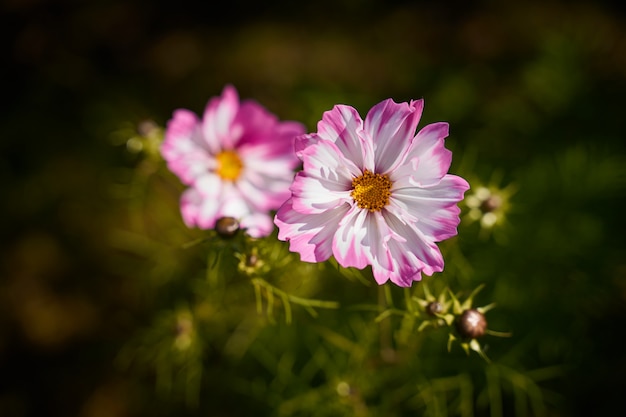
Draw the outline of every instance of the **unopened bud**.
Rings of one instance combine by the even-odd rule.
[[[502,204],[502,199],[500,196],[496,195],[490,195],[488,198],[483,201],[480,207],[483,213],[489,213],[494,211],[498,209]]]
[[[143,137],[147,137],[154,133],[159,127],[153,120],[147,119],[139,122],[137,126],[137,133]]]
[[[456,320],[456,329],[463,338],[474,339],[481,337],[486,333],[487,327],[487,321],[484,314],[475,309],[469,309],[464,311]]]
[[[218,219],[216,223],[215,229],[218,234],[219,235],[224,238],[228,238],[232,237],[236,234],[240,227],[239,222],[235,218],[231,217],[223,217]]]
[[[426,311],[429,315],[434,316],[443,312],[443,305],[436,301],[434,301],[429,303],[426,307]]]
[[[175,337],[174,342],[175,347],[180,350],[184,350],[188,348],[191,344],[193,339],[193,323],[191,317],[184,315],[179,315],[174,330]]]
[[[258,265],[259,261],[259,257],[255,254],[249,254],[246,258],[246,266],[249,267],[254,267]]]

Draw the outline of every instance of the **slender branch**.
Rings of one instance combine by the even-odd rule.
[[[271,316],[271,309],[273,308],[274,294],[281,298],[285,310],[286,322],[290,323],[292,319],[292,313],[290,303],[293,303],[301,306],[307,310],[314,318],[317,314],[313,307],[321,308],[334,309],[339,307],[339,302],[304,298],[292,295],[274,286],[261,278],[254,278],[251,280],[256,292],[257,290],[260,295],[260,288],[264,288],[268,302],[267,310],[267,314]]]

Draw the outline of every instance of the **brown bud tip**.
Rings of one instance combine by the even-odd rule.
[[[456,319],[456,329],[463,338],[473,339],[481,337],[486,333],[487,327],[487,321],[484,315],[475,309],[467,309]]]
[[[498,209],[502,204],[502,199],[500,196],[496,195],[492,195],[482,202],[481,207],[480,207],[483,213],[487,213],[492,212]]]
[[[246,266],[251,267],[253,267],[257,265],[259,261],[259,259],[257,255],[255,254],[249,254],[246,258]]]
[[[434,301],[429,303],[426,307],[426,311],[429,315],[434,316],[443,312],[443,307],[441,303]]]
[[[154,130],[158,128],[158,126],[153,120],[147,119],[139,122],[137,126],[137,133],[142,136],[146,137],[150,135],[150,134],[154,132]]]
[[[238,231],[240,226],[238,221],[234,218],[230,217],[223,217],[218,219],[216,223],[215,229],[218,234],[222,237],[226,238],[234,236]]]

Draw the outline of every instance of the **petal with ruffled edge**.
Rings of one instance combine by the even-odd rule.
[[[168,169],[178,176],[184,184],[190,185],[199,177],[204,174],[216,164],[213,157],[209,155],[199,127],[199,121],[197,117],[193,112],[183,109],[178,109],[173,113],[173,117],[168,121],[164,140],[161,146],[161,153],[168,165]]]
[[[271,216],[263,213],[255,213],[250,215],[244,216],[240,221],[240,228],[245,229],[247,234],[254,238],[259,238],[267,236],[271,234],[274,228],[274,224]]]
[[[448,171],[450,167],[452,156],[452,152],[445,148],[444,140],[448,135],[449,128],[446,122],[430,124],[421,129],[412,141],[404,158],[404,163],[394,171],[390,173],[390,178],[394,183],[398,183],[402,186],[407,186],[409,185],[426,187],[438,183]]]
[[[241,146],[246,144],[267,143],[269,137],[273,134],[278,123],[277,117],[270,113],[262,106],[255,101],[251,100],[246,100],[241,102],[235,115],[232,121],[231,128],[240,133],[236,143],[228,144],[232,146]],[[281,141],[276,141],[279,146],[284,145],[279,143]]]
[[[423,234],[420,229],[413,224],[406,222],[387,211],[383,214],[386,223],[392,232],[392,237],[387,244],[389,252],[394,264],[388,271],[388,278],[398,285],[405,286],[410,286],[412,281],[420,278],[418,273],[422,272],[430,276],[435,272],[442,272],[444,265],[444,261],[440,251],[436,244]]]
[[[289,188],[294,174],[291,170],[282,170],[278,169],[273,173],[260,172],[252,169],[247,169],[242,173],[242,177],[235,184],[241,195],[255,211],[264,211],[275,210],[287,200],[290,196],[290,192]],[[274,165],[272,161],[268,161],[265,165]]]
[[[352,179],[361,174],[359,168],[351,161],[343,156],[342,152],[335,143],[328,141],[320,141],[302,150],[303,171],[297,175],[291,187],[294,198],[293,208],[302,213],[317,213],[337,206],[352,199],[350,195]]]
[[[211,221],[206,218],[207,214],[201,218],[202,222],[197,222],[198,227],[205,229],[214,227],[205,225],[212,224],[214,225],[215,221],[221,217],[233,217],[239,219],[250,214],[252,210],[235,186],[230,182],[225,182],[220,180],[219,176],[214,174],[210,174],[203,177],[197,182],[193,188],[199,192],[201,198],[208,201],[202,204],[209,205],[215,205],[218,207],[212,213],[214,218]]]
[[[327,260],[333,253],[332,247],[333,238],[341,220],[351,207],[347,204],[318,214],[306,214],[300,213],[293,209],[292,199],[288,199],[278,211],[273,221],[279,228],[278,239],[290,242],[290,251],[299,253],[302,261],[311,262],[321,262]]]
[[[188,188],[181,196],[181,212],[184,223],[190,228],[196,226],[202,229],[210,229],[214,227],[217,217],[217,213],[219,208],[219,204],[218,200],[205,198],[196,188]]]
[[[308,134],[297,136],[294,143],[294,150],[297,157],[302,161],[302,153],[307,147],[312,145],[323,139],[322,139],[315,133],[313,134]]]
[[[295,210],[301,213],[314,214],[322,212],[336,207],[347,202],[351,201],[350,192],[340,184],[335,182],[308,176],[300,171],[296,176],[291,186],[292,195],[294,199],[293,205]]]
[[[395,102],[391,99],[387,99],[371,108],[365,119],[364,130],[372,143],[375,156],[375,168],[377,173],[386,173],[395,169],[408,145],[413,138],[423,110],[423,100],[399,103]]]
[[[279,139],[273,139],[267,143],[245,143],[236,150],[243,163],[244,167],[240,177],[236,182],[238,188],[251,206],[260,211],[275,210],[290,197],[289,188],[294,176],[293,168],[300,162],[293,152],[293,138],[284,137],[285,142],[289,143],[290,152],[282,155],[282,150],[278,153],[274,148],[273,143]]]
[[[220,205],[220,209],[218,210],[217,217],[233,217],[239,219],[252,213],[252,209],[248,204],[246,200],[232,182],[222,182],[222,189],[219,195]]]
[[[370,238],[369,230],[365,225],[367,218],[367,211],[361,210],[354,204],[341,220],[334,236],[332,244],[332,251],[335,258],[340,265],[344,267],[355,267],[361,269],[368,265],[370,260],[368,256],[366,240]]]
[[[459,216],[460,210],[457,203],[463,199],[464,194],[469,188],[467,181],[457,176],[448,174],[437,184],[426,188],[414,187],[407,187],[394,190],[390,199],[389,211],[399,218],[416,218],[415,227],[431,240],[436,242],[441,241],[456,235],[460,220]]]
[[[363,122],[359,114],[353,107],[344,105],[336,105],[333,109],[324,113],[322,119],[318,124],[318,138],[329,141],[334,143],[346,159],[352,161],[355,166],[374,171],[373,149],[371,147],[371,143],[365,140],[362,133],[363,127]]]
[[[224,149],[233,149],[235,144],[240,138],[243,132],[243,128],[239,125],[233,127],[233,122],[237,114],[240,105],[237,90],[233,87],[228,85],[224,87],[221,97],[214,97],[210,99],[205,109],[202,122],[202,130],[204,138],[211,153],[215,155]]]
[[[275,136],[277,139],[268,140],[273,144],[277,142],[284,144],[282,147],[277,146],[273,146],[273,152],[267,156],[271,156],[281,154],[289,158],[289,160],[293,163],[292,168],[295,168],[299,163],[299,159],[295,154],[295,142],[296,138],[306,133],[306,129],[305,126],[299,122],[287,121],[283,121],[276,127]]]
[[[298,160],[294,153],[294,138],[305,133],[305,126],[299,122],[289,121],[279,121],[277,117],[253,100],[247,100],[242,102],[232,125],[233,129],[242,131],[241,136],[238,142],[234,144],[237,148],[245,147],[252,148],[257,148],[265,154],[266,158],[277,158],[282,157],[289,158],[293,163],[292,169],[298,164]]]

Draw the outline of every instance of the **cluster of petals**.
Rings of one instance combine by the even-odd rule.
[[[220,96],[211,98],[206,106],[202,119],[187,109],[177,109],[168,123],[160,151],[169,169],[188,187],[181,196],[181,213],[186,226],[207,229],[214,228],[217,220],[222,217],[232,217],[239,220],[241,226],[253,237],[262,237],[270,234],[274,226],[270,212],[279,208],[290,195],[289,187],[293,179],[294,169],[301,163],[294,153],[294,138],[305,133],[305,128],[301,123],[290,121],[281,121],[257,102],[250,100],[240,101],[236,88],[227,84]]]
[[[355,109],[346,105],[338,105],[324,113],[315,133],[302,135],[295,139],[296,152],[304,166],[296,176],[291,187],[291,196],[279,209],[274,220],[279,229],[278,239],[289,241],[291,251],[299,253],[304,262],[322,262],[333,256],[341,266],[363,269],[370,264],[375,279],[380,285],[388,281],[405,287],[420,279],[422,273],[429,275],[443,270],[444,260],[436,243],[456,235],[460,211],[458,204],[470,186],[462,177],[448,174],[453,154],[443,145],[448,133],[448,123],[431,123],[415,134],[423,109],[423,100],[399,103],[389,99],[376,104],[363,120]]]

